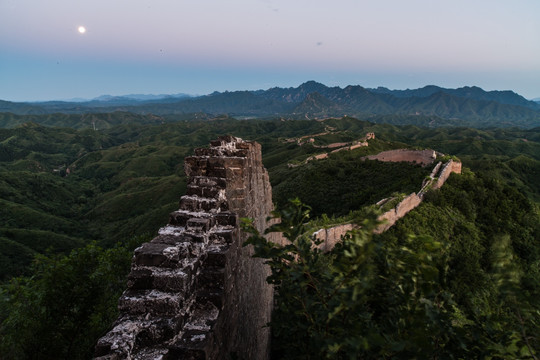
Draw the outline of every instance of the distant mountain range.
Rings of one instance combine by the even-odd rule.
[[[495,126],[504,126],[535,127],[540,126],[540,103],[528,100],[512,91],[485,91],[478,87],[466,87],[451,89],[431,85],[419,89],[393,90],[382,87],[371,89],[360,86],[332,87],[313,81],[309,81],[295,88],[283,88],[275,87],[267,90],[223,92],[215,92],[209,95],[192,97],[184,94],[168,95],[149,95],[103,96],[90,101],[78,102],[55,101],[35,103],[19,103],[0,101],[0,112],[9,112],[21,115],[63,113],[73,114],[122,111],[140,114],[171,115],[198,113],[213,115],[225,114],[236,117],[281,117],[291,119],[314,119],[332,117],[350,116],[364,118],[394,115],[404,117],[436,117],[444,120],[444,125]]]

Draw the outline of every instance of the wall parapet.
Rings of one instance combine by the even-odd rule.
[[[241,246],[247,237],[239,230],[239,217],[255,218],[255,225],[261,233],[267,227],[266,218],[273,209],[271,189],[267,173],[262,164],[260,144],[226,136],[211,142],[211,147],[195,149],[195,155],[185,158],[185,170],[188,177],[187,194],[181,197],[179,209],[171,213],[168,225],[160,229],[158,236],[135,250],[126,290],[119,300],[120,315],[111,331],[99,340],[95,352],[96,359],[222,359],[233,357],[244,359],[268,359],[270,331],[265,326],[270,320],[274,289],[265,281],[270,272],[261,259],[252,258],[252,248]]]

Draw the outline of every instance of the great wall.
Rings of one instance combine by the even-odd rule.
[[[195,149],[195,155],[185,159],[185,169],[188,179],[187,194],[181,197],[179,210],[170,214],[168,225],[160,229],[158,236],[135,250],[126,290],[119,300],[120,315],[110,331],[97,342],[94,359],[102,360],[125,359],[269,359],[270,335],[269,328],[264,326],[270,321],[273,302],[273,289],[266,281],[269,270],[262,260],[253,258],[251,247],[241,247],[247,236],[239,228],[239,217],[250,217],[261,234],[267,226],[266,219],[273,209],[271,188],[267,173],[262,163],[261,146],[257,143],[226,136],[211,142],[210,147]],[[412,193],[380,217],[387,221],[376,231],[383,231],[421,202],[426,188],[440,188],[452,172],[461,172],[461,163],[450,160],[446,164],[438,163],[418,193]],[[323,241],[321,248],[329,251],[342,236],[353,228],[354,224],[344,224],[319,231],[313,235]],[[268,234],[272,242],[284,244],[280,234]]]

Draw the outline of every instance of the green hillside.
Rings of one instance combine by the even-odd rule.
[[[400,336],[413,328],[401,324],[429,323],[437,329],[442,324],[464,335],[444,344],[466,358],[490,354],[505,358],[504,351],[512,351],[512,341],[522,347],[514,310],[519,309],[528,317],[531,313],[524,306],[538,291],[540,172],[540,129],[476,129],[461,127],[428,127],[381,124],[347,117],[322,121],[297,120],[236,120],[225,116],[214,119],[154,123],[119,121],[95,130],[44,126],[29,122],[0,132],[0,280],[4,285],[0,287],[0,349],[6,358],[24,358],[37,351],[68,356],[66,341],[71,341],[73,358],[88,358],[95,341],[116,317],[116,298],[124,288],[132,250],[137,244],[154,235],[167,221],[169,212],[176,209],[187,185],[183,167],[184,157],[221,135],[230,134],[262,144],[264,163],[270,174],[275,203],[282,209],[290,197],[298,197],[311,206],[316,221],[323,225],[329,218],[370,213],[362,208],[392,194],[418,191],[420,184],[431,169],[409,164],[359,160],[362,156],[399,148],[428,148],[460,157],[466,169],[463,176],[452,176],[441,191],[430,193],[424,203],[389,231],[374,240],[373,255],[365,266],[369,279],[381,279],[387,275],[390,282],[369,282],[362,307],[356,314],[371,316],[370,329],[393,340],[388,343],[368,339],[378,355],[392,357],[400,346],[408,347],[412,358],[419,343],[400,342]],[[400,280],[408,287],[407,273],[388,268],[383,253],[388,250],[389,260],[399,262],[405,251],[423,249],[421,242],[407,242],[409,234],[428,235],[438,244],[451,245],[449,252],[436,256],[446,262],[439,264],[449,271],[436,282],[436,288],[454,299],[456,307],[442,307],[451,317],[441,323],[418,315],[424,311],[398,294]],[[510,259],[505,263],[517,270],[525,299],[518,299],[513,309],[498,282],[497,255],[506,252]],[[305,162],[311,156],[332,151],[328,145],[362,140],[368,131],[376,134],[367,147],[333,153],[326,159]],[[330,259],[323,259],[320,272],[323,282],[336,277],[328,272],[340,267],[328,267]],[[426,269],[409,268],[420,273],[433,267],[421,250],[415,261],[426,265]],[[521,328],[528,334],[536,333],[535,317],[529,317]],[[484,342],[471,343],[467,338],[479,333]],[[284,319],[299,317],[296,309],[284,314]],[[364,320],[351,317],[343,320],[365,325]],[[510,327],[513,338],[508,338],[500,329]],[[290,339],[300,339],[308,333],[295,334]],[[385,318],[383,309],[395,309]],[[418,330],[418,338],[426,338],[426,333]],[[347,339],[342,332],[336,339]]]

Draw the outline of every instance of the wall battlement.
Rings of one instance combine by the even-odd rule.
[[[262,233],[267,226],[265,219],[273,209],[271,189],[267,173],[262,164],[260,144],[228,136],[211,142],[210,148],[195,149],[195,155],[185,159],[185,170],[189,180],[186,195],[181,197],[179,209],[170,214],[169,224],[159,230],[159,235],[135,250],[131,271],[128,278],[128,288],[119,300],[120,315],[111,331],[97,342],[95,354],[97,359],[220,359],[232,357],[243,359],[267,359],[269,355],[269,330],[263,326],[270,320],[273,290],[265,281],[270,272],[260,259],[251,258],[251,249],[241,247],[245,239],[239,228],[239,216],[256,219],[255,225]]]

